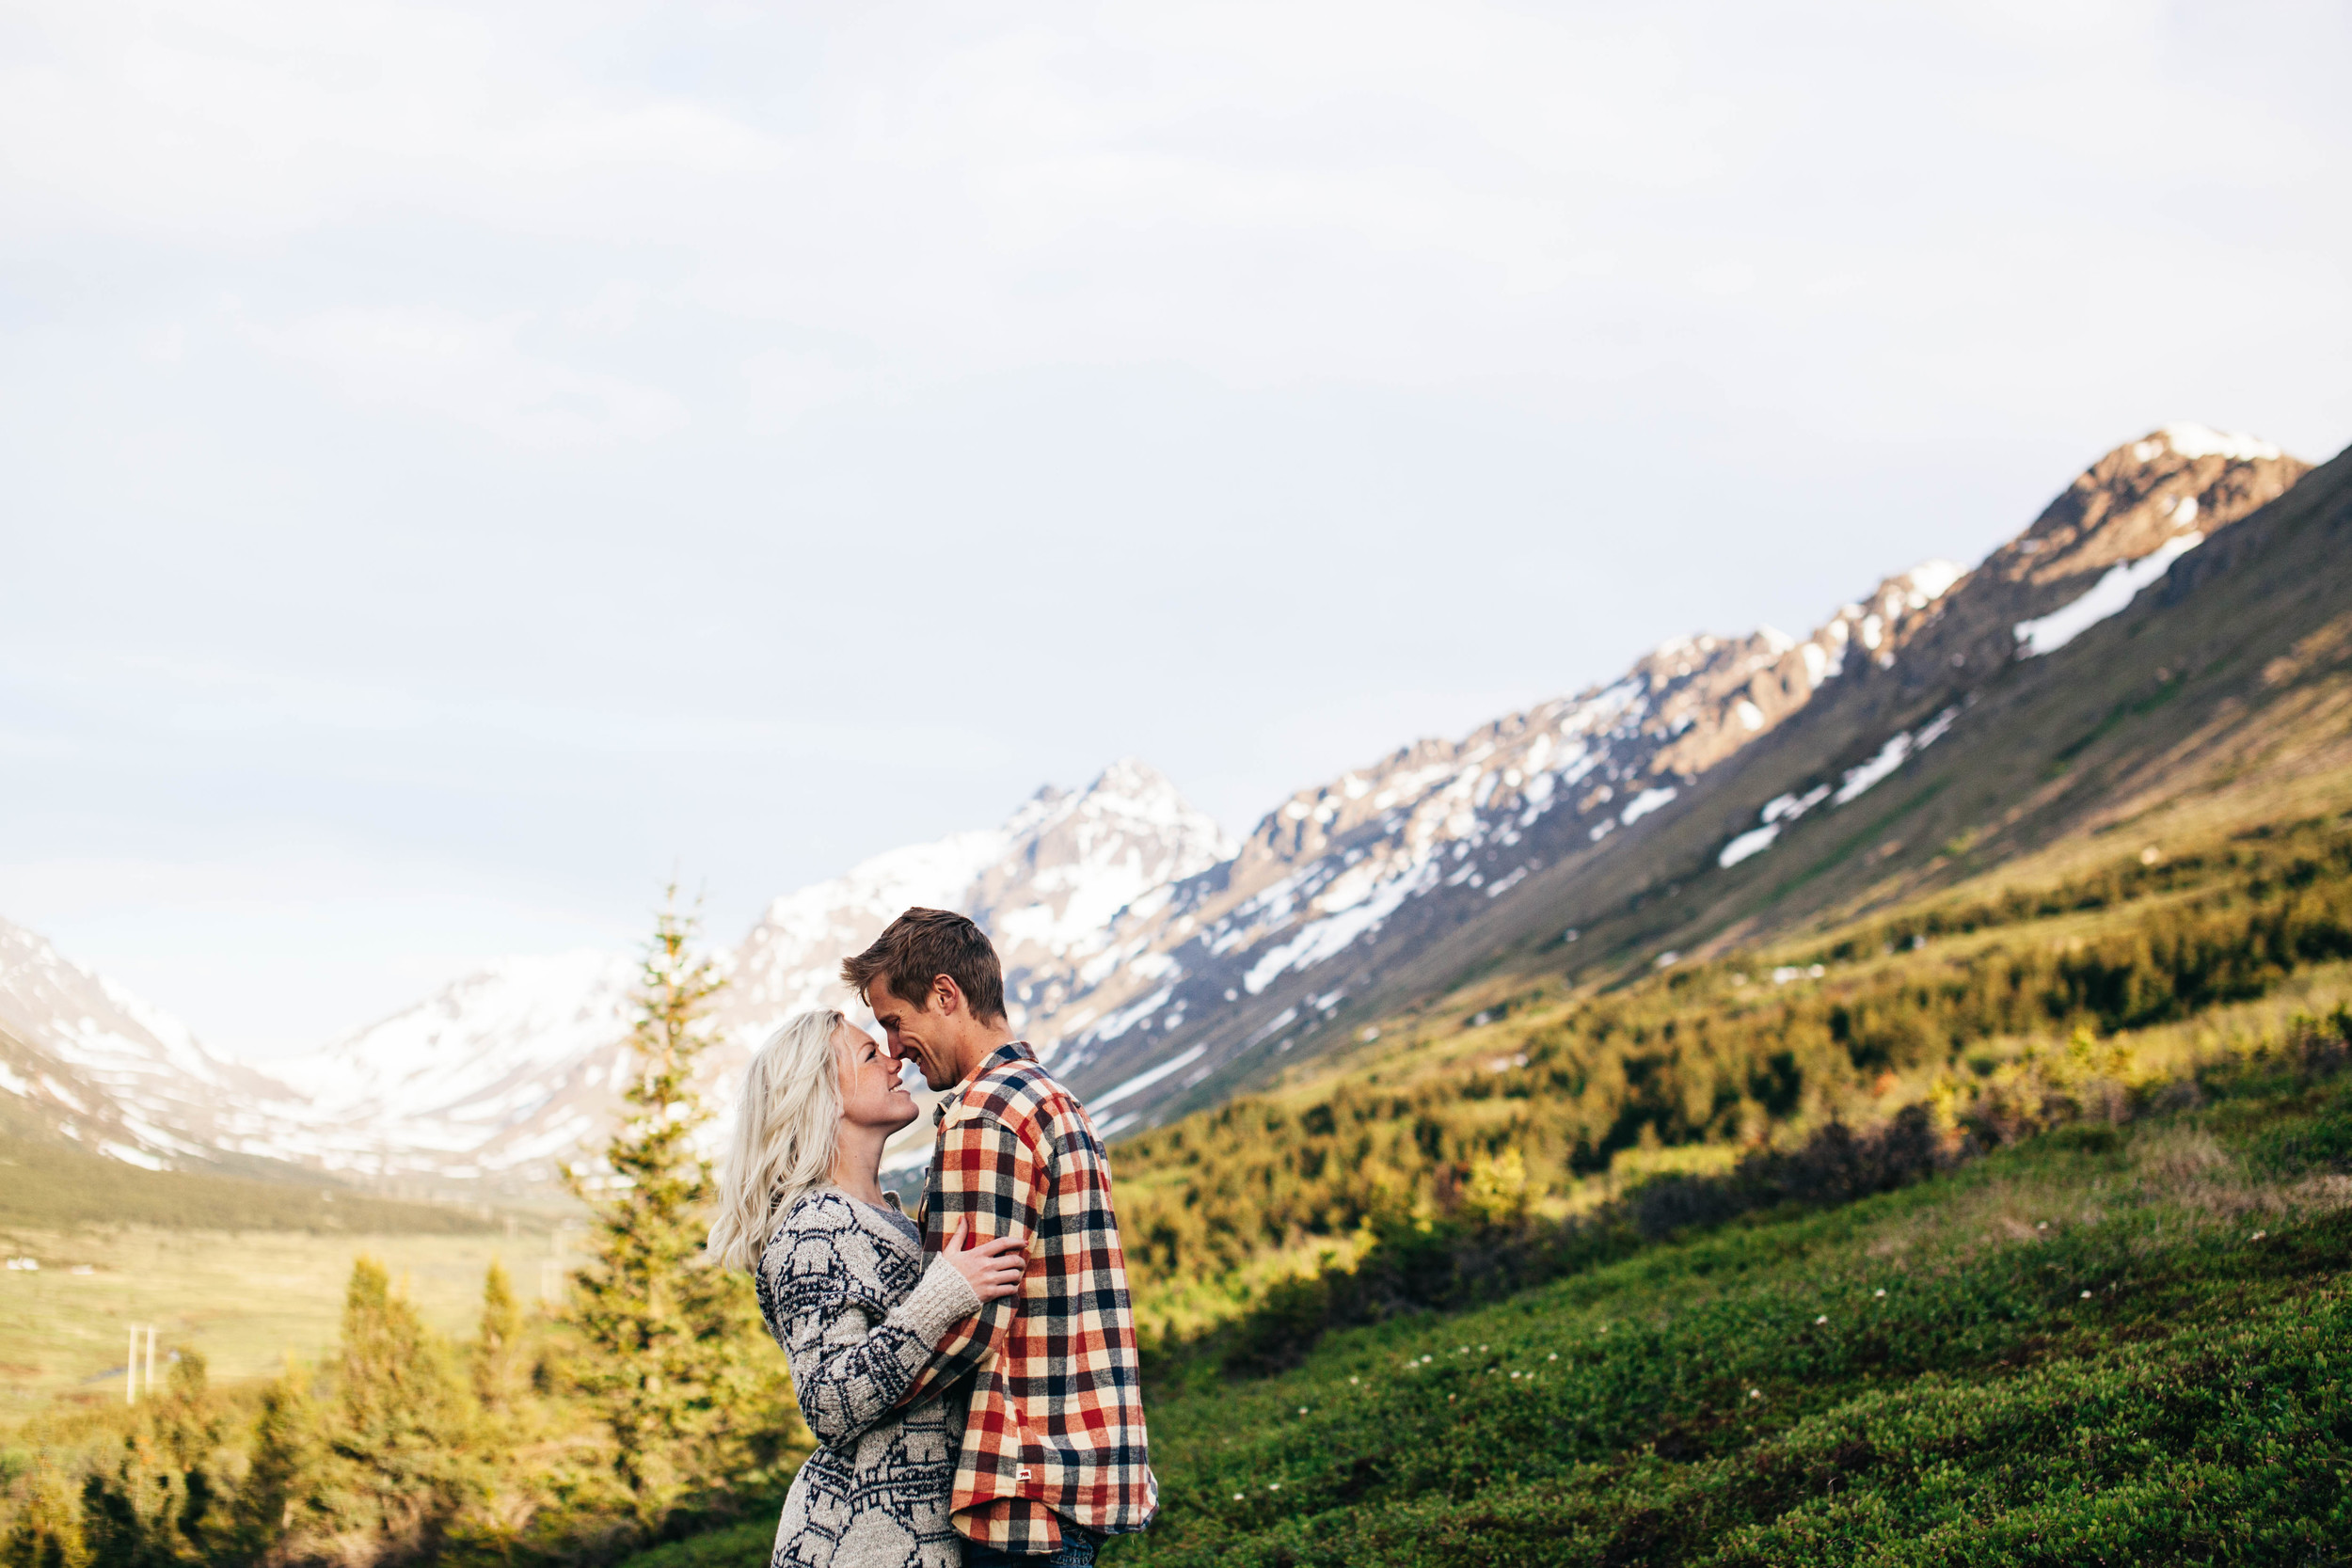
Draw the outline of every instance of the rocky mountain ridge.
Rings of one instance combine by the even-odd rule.
[[[1119,949],[1137,970],[1105,976],[1082,1014],[1061,1018],[1062,1071],[1117,1130],[1201,1104],[1288,1052],[1322,1048],[1346,1013],[1398,997],[1397,977],[1429,951],[1471,962],[1465,936],[1487,923],[1483,907],[1640,855],[1643,836],[1672,818],[1694,783],[1825,699],[1867,739],[1867,751],[1819,758],[1820,781],[1724,834],[1718,863],[1763,852],[1776,831],[1808,810],[1843,807],[1951,729],[1971,690],[2014,660],[2051,653],[2099,617],[2123,610],[2148,563],[2161,571],[2205,539],[2284,494],[2309,467],[2255,438],[2178,424],[2120,447],[2082,472],[2025,531],[1969,572],[1938,561],[1885,580],[1867,597],[1841,607],[1802,642],[1767,629],[1744,639],[1703,637],[1663,644],[1616,682],[1497,721],[1455,744],[1427,740],[1286,800],[1260,823],[1236,859],[1179,889],[1157,918],[1120,927]]]
[[[1688,807],[1696,786],[1803,713],[1825,750],[1804,783],[1722,829],[1714,863],[1725,869],[1767,852],[1806,813],[1838,811],[1951,731],[1977,688],[2014,661],[2053,655],[2219,531],[2286,492],[2307,467],[2256,439],[2177,424],[2114,450],[2086,470],[2024,531],[1970,570],[1935,561],[1888,578],[1799,640],[1775,631],[1679,639],[1656,648],[1615,681],[1495,721],[1456,742],[1424,739],[1277,804],[1237,846],[1142,763],[1120,762],[1082,792],[1042,791],[998,827],[881,855],[835,879],[778,898],[724,961],[730,974],[711,1070],[719,1085],[773,1023],[806,1006],[839,1002],[834,966],[911,903],[963,908],[983,923],[1005,954],[1013,1020],[1089,1101],[1106,1135],[1187,1109],[1296,1053],[1324,1049],[1349,1015],[1386,1002],[1432,952],[1456,962],[1510,900],[1639,862],[1646,837]],[[361,1175],[533,1183],[608,1116],[621,1061],[626,960],[587,955],[511,964],[467,979],[394,1019],[222,1095],[236,1149]],[[183,1148],[230,1148],[160,1111],[142,1125]],[[176,1158],[161,1142],[134,1140],[146,1159]]]

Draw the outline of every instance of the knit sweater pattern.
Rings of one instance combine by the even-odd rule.
[[[950,1501],[965,1413],[961,1397],[930,1398],[896,1410],[943,1338],[982,1306],[967,1281],[942,1259],[926,1265],[922,1249],[882,1214],[838,1189],[819,1187],[795,1199],[755,1270],[756,1293],[768,1329],[787,1356],[801,1412],[819,1446],[802,1465],[787,1495],[771,1554],[771,1568],[960,1568],[963,1544],[950,1519]]]

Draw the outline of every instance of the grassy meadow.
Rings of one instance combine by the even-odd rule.
[[[2352,1527],[2352,1395],[2342,1376],[2352,1349],[2352,1089],[2290,1082],[2247,1086],[2203,1109],[2045,1134],[1913,1187],[1825,1212],[1756,1215],[1459,1315],[1423,1314],[1331,1335],[1292,1373],[1239,1383],[1200,1360],[1162,1384],[1150,1406],[1164,1513],[1155,1528],[1107,1554],[1120,1564],[1337,1564],[2338,1561]]]
[[[501,1257],[526,1292],[537,1290],[539,1260],[548,1255],[548,1236],[475,1233],[353,1235],[299,1231],[182,1231],[143,1225],[61,1232],[11,1227],[0,1234],[7,1256],[37,1259],[40,1270],[0,1272],[1,1419],[26,1415],[57,1396],[121,1399],[128,1324],[154,1324],[159,1358],[185,1346],[202,1354],[216,1383],[274,1376],[289,1355],[313,1364],[334,1349],[353,1260],[363,1254],[381,1259],[434,1329],[455,1338],[469,1333],[479,1313],[485,1274],[493,1257]]]

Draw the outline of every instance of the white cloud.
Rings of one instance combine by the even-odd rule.
[[[398,309],[336,308],[275,326],[250,325],[249,335],[274,354],[326,375],[342,392],[363,404],[407,406],[457,420],[508,440],[533,446],[570,446],[614,439],[645,440],[668,434],[688,422],[684,403],[665,389],[550,361],[529,353],[519,341],[532,319],[520,314],[485,321],[434,307]]]

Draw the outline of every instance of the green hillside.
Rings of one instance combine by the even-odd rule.
[[[2328,816],[2244,828],[2152,858],[2137,848],[2048,882],[2013,875],[1816,935],[1801,943],[1680,966],[1610,989],[1554,982],[1487,1001],[1479,1014],[1406,1029],[1332,1068],[1119,1145],[1121,1221],[1147,1324],[1194,1331],[1248,1302],[1272,1277],[1353,1256],[1375,1227],[1397,1215],[1576,1214],[1654,1175],[1724,1170],[1743,1151],[1790,1144],[1836,1118],[1871,1127],[1910,1105],[1931,1106],[1945,1135],[1994,1148],[2040,1123],[2069,1073],[2101,1076],[2115,1096],[2174,1079],[2230,1041],[2278,1038],[2294,1012],[2328,1013],[2352,993],[2352,822]]]
[[[2352,1533],[2352,1402],[2341,1372],[2352,1352],[2352,1018],[2341,1013],[2241,1047],[2114,1109],[2126,1124],[2073,1122],[1875,1196],[1824,1206],[1799,1200],[1645,1241],[1636,1200],[1554,1231],[1583,1235],[1589,1265],[1553,1251],[1565,1276],[1463,1311],[1411,1311],[1324,1337],[1291,1371],[1235,1376],[1232,1331],[1153,1357],[1146,1393],[1163,1513],[1151,1531],[1110,1544],[1104,1560],[1127,1567],[1298,1568],[1391,1565],[2340,1562]],[[696,1568],[757,1560],[774,1527],[758,1518],[633,1558],[628,1568]],[[1540,1234],[1547,1227],[1509,1222],[1453,1227],[1457,1253]],[[1278,1298],[1252,1312],[1255,1327],[1283,1316]]]
[[[1756,1215],[1456,1316],[1416,1315],[1329,1337],[1295,1372],[1237,1383],[1198,1359],[1154,1390],[1149,1406],[1164,1511],[1156,1528],[1107,1554],[1119,1564],[1845,1563],[2336,1561],[2352,1532],[2352,1401],[2341,1375],[2352,1347],[2352,1091],[2275,1059],[2206,1073],[2207,1108],[2040,1137],[1921,1184],[1829,1212]]]

